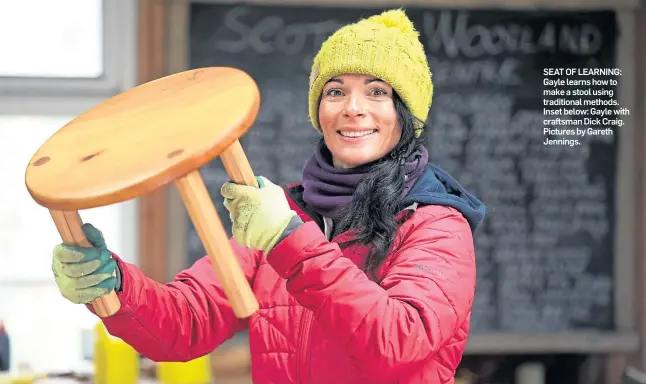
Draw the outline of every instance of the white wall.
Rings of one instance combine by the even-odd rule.
[[[38,371],[54,370],[61,371],[77,368],[83,359],[83,335],[96,324],[97,318],[82,306],[72,304],[62,297],[54,283],[51,268],[52,247],[61,241],[47,210],[32,201],[24,185],[24,174],[28,161],[37,148],[54,132],[89,107],[135,85],[136,79],[136,0],[107,0],[102,10],[103,18],[88,24],[89,28],[99,26],[106,32],[101,57],[106,75],[97,79],[51,78],[74,75],[71,69],[82,59],[93,60],[92,49],[87,49],[87,54],[79,54],[79,48],[72,46],[68,54],[61,48],[52,49],[55,44],[89,44],[87,36],[78,36],[72,28],[58,40],[52,37],[57,24],[69,26],[72,22],[61,22],[72,9],[87,9],[89,0],[7,0],[0,3],[0,151],[0,167],[2,174],[0,185],[0,320],[5,322],[12,344],[12,370],[24,364]],[[80,212],[82,220],[92,223],[104,232],[108,246],[127,261],[138,262],[136,200]],[[40,14],[47,18],[33,20],[33,15]],[[76,74],[85,75],[80,66]],[[8,36],[4,28],[13,28]],[[40,49],[34,45],[43,44]]]

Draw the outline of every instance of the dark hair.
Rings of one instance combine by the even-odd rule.
[[[358,244],[371,245],[371,250],[365,264],[365,271],[372,271],[382,263],[392,249],[395,241],[395,236],[400,222],[394,218],[402,209],[403,192],[405,185],[405,172],[402,162],[412,154],[418,146],[424,144],[427,130],[426,124],[415,117],[397,93],[393,91],[394,104],[402,131],[400,139],[392,151],[372,164],[369,171],[357,186],[351,201],[343,212],[341,220],[335,224],[334,233],[338,234],[351,229],[357,230],[356,235],[351,241],[343,245]],[[415,128],[420,126],[424,127],[422,133],[419,137],[415,137]]]

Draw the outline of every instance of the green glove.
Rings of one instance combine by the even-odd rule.
[[[224,198],[224,206],[229,211],[232,224],[232,232],[234,237],[239,244],[246,247],[261,250],[267,253],[275,246],[293,217],[298,215],[290,207],[282,188],[263,177],[256,177],[260,188],[227,182],[221,187],[221,193]]]
[[[55,246],[53,253],[53,260],[52,267],[56,283],[60,291],[65,298],[76,304],[85,304],[107,294],[116,288],[117,280],[116,273],[117,265],[106,245],[101,232],[90,224],[86,223],[81,227],[87,239],[94,246],[89,248],[62,244]]]

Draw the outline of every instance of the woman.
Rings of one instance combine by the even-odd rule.
[[[392,10],[341,28],[325,42],[314,60],[309,93],[311,121],[324,137],[305,166],[301,183],[282,188],[259,176],[260,188],[225,183],[221,190],[233,223],[231,244],[260,304],[260,310],[248,319],[236,319],[207,256],[179,274],[172,283],[160,284],[146,278],[138,269],[110,252],[99,231],[90,225],[83,227],[94,248],[84,249],[61,245],[54,249],[54,272],[62,294],[75,303],[87,303],[115,288],[123,308],[115,315],[102,319],[110,333],[128,342],[143,355],[155,361],[187,361],[209,353],[240,330],[249,329],[254,383],[360,384],[365,383],[451,383],[465,347],[476,280],[473,232],[484,218],[485,206],[429,160],[421,135],[432,99],[431,77],[423,49],[413,25],[402,10]]]

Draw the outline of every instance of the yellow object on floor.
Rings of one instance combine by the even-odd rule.
[[[207,355],[184,363],[176,362],[161,362],[157,364],[157,379],[163,384],[210,384],[212,380],[210,357]]]
[[[4,373],[0,373],[0,384],[34,384],[39,380],[46,379],[48,375],[42,374],[22,374]]]
[[[95,348],[94,352],[95,384],[137,384],[139,376],[139,354],[129,345],[120,339],[110,335],[105,328],[102,322],[99,322],[95,328]]]

